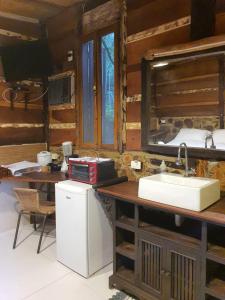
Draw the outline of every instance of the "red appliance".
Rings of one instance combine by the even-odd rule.
[[[110,179],[116,178],[117,176],[114,164],[114,161],[111,159],[101,158],[85,157],[81,157],[79,158],[70,158],[69,161],[69,179],[93,185]]]

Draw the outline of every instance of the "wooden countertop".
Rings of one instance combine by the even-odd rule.
[[[37,172],[33,172],[31,173],[25,174],[21,176],[10,176],[1,178],[0,181],[9,181],[20,182],[24,182],[45,183],[55,183],[66,180],[67,179],[64,173],[62,172],[53,172],[49,173]]]
[[[185,209],[163,204],[156,202],[148,200],[143,199],[138,197],[138,182],[127,181],[129,182],[124,182],[116,185],[105,187],[99,188],[98,191],[100,194],[133,203],[139,205],[159,210],[165,211],[176,214],[212,223],[216,223],[221,225],[225,225],[225,199],[222,199],[203,211],[197,212]]]

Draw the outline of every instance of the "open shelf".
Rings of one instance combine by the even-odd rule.
[[[116,252],[130,259],[134,260],[135,258],[135,236],[134,232],[129,231],[121,228],[117,228],[116,231]]]
[[[135,279],[135,264],[134,260],[130,259],[129,258],[117,253],[116,258],[116,275],[129,282],[134,283]]]
[[[210,295],[218,299],[225,300],[225,270],[224,265],[215,261],[210,260],[212,259],[207,259],[206,267],[207,272],[206,273],[206,294]]]
[[[116,225],[120,226],[124,228],[124,225],[130,226],[134,226],[134,205],[130,203],[119,201],[118,200],[116,207],[116,219],[117,223]]]
[[[168,240],[170,240],[174,242],[178,241],[180,243],[184,244],[188,244],[189,246],[198,247],[200,248],[200,240],[197,239],[193,237],[188,236],[175,232],[162,228],[155,226],[149,224],[144,222],[141,222],[139,225],[140,229],[147,232],[150,232],[156,235],[164,238]]]
[[[207,294],[212,296],[218,299],[225,300],[225,281],[222,280],[217,278],[215,278],[209,282],[206,288],[206,292]]]
[[[127,242],[123,242],[118,246],[116,248],[116,252],[129,258],[134,260],[135,258],[135,245]]]
[[[133,271],[122,266],[123,267],[121,267],[117,270],[116,274],[123,279],[128,281],[132,283],[134,283],[135,280],[134,271]]]
[[[207,259],[214,261],[221,264],[225,265],[225,247],[217,246],[219,245],[209,244],[208,247],[207,255]]]
[[[189,237],[200,240],[201,238],[201,222],[199,221],[190,219],[185,217],[182,222],[181,226],[176,226],[175,221],[175,215],[172,213],[165,212],[153,210],[154,209],[148,209],[141,207],[139,209],[139,227],[143,227],[143,223],[159,227],[160,228],[165,229],[172,232],[184,235],[188,237]]]

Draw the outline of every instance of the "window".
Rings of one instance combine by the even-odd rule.
[[[117,120],[118,73],[118,59],[117,34],[116,30],[110,30],[103,32],[99,32],[82,43],[82,84],[81,88],[82,92],[81,115],[81,144],[84,146],[113,149],[117,149],[117,134],[116,130]]]

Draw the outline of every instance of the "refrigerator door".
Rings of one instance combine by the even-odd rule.
[[[87,278],[88,274],[88,261],[87,238],[87,192],[77,193],[73,191],[67,191],[67,189],[59,184],[56,184],[56,233],[57,255],[57,260],[81,275]]]
[[[98,198],[98,194],[92,189],[88,189],[88,244],[89,276],[96,272],[107,265],[112,262],[113,258],[113,236],[112,227],[108,218],[103,208],[102,204],[102,200]]]

